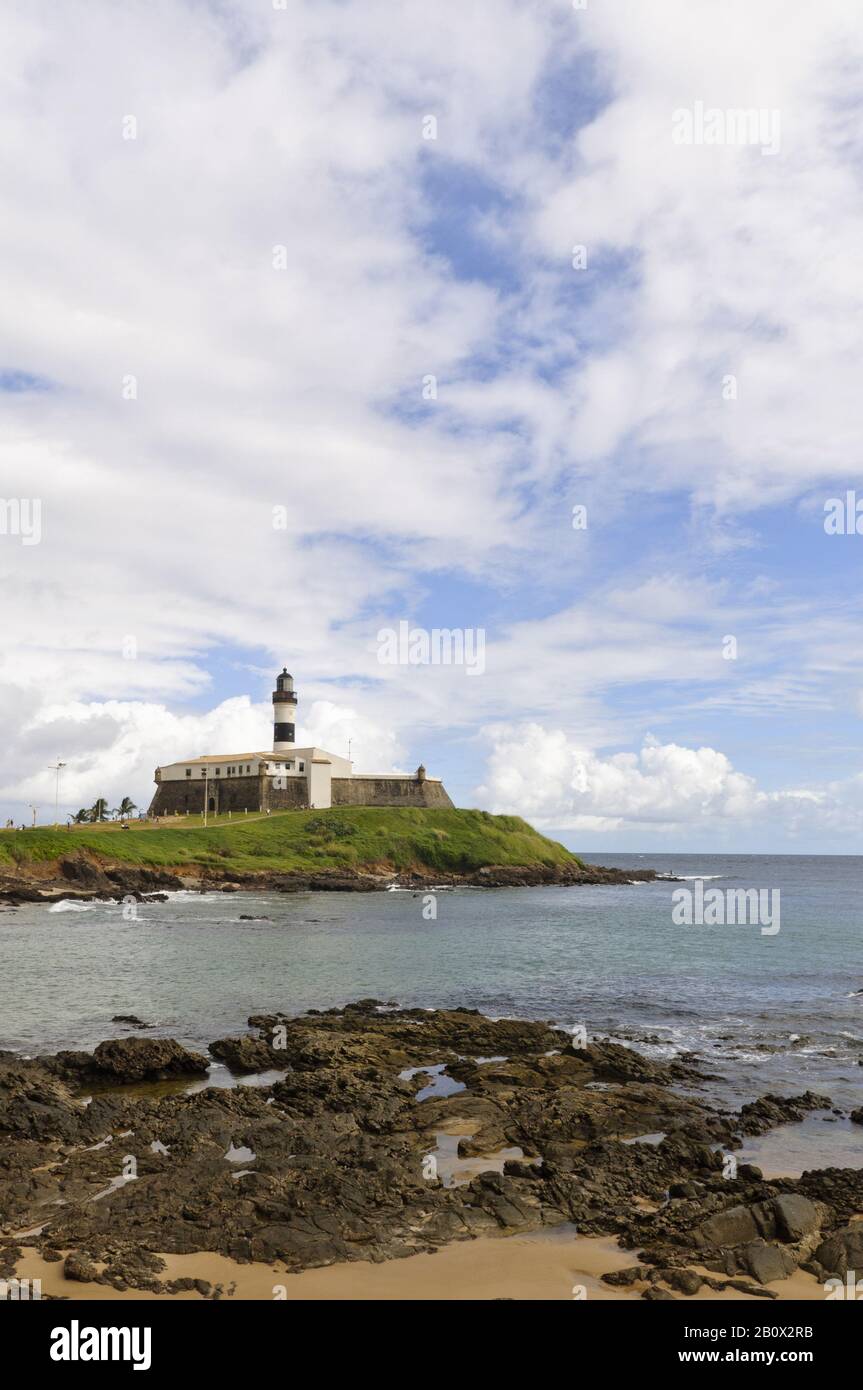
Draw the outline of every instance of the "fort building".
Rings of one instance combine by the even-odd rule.
[[[292,678],[285,668],[278,676],[272,697],[274,712],[272,751],[257,751],[192,757],[155,768],[156,791],[148,812],[156,816],[191,813],[223,814],[291,809],[322,809],[343,805],[389,807],[407,806],[449,807],[453,805],[440,779],[428,777],[422,764],[414,774],[354,774],[351,760],[314,746],[298,747],[295,743],[295,715],[297,700]]]

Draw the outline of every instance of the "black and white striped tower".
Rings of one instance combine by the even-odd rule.
[[[292,676],[284,669],[277,677],[276,688],[272,696],[274,711],[274,725],[273,752],[290,752],[295,744],[295,725],[294,721],[297,696],[294,692]]]

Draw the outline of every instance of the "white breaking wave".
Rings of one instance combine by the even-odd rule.
[[[94,904],[80,902],[72,900],[63,900],[48,908],[48,912],[55,913],[66,912],[70,911],[75,912],[86,912],[94,909]]]

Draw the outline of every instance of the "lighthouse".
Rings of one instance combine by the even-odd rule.
[[[159,765],[155,773],[156,791],[148,813],[152,816],[192,816],[203,810],[215,814],[236,815],[251,812],[265,814],[307,810],[320,811],[335,807],[407,807],[452,808],[452,803],[440,779],[429,777],[421,764],[414,773],[354,773],[348,745],[348,757],[309,745],[298,747],[295,722],[298,699],[292,677],[285,666],[275,679],[273,694],[273,751],[257,749],[239,752],[202,752],[173,763]]]
[[[274,716],[273,753],[290,752],[295,746],[295,725],[294,720],[297,701],[297,696],[293,689],[293,679],[284,667],[282,672],[278,675],[275,689],[272,696]]]

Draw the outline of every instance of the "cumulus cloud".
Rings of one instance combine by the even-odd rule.
[[[513,812],[517,808],[530,819],[564,828],[613,830],[636,824],[657,829],[680,827],[694,819],[745,819],[757,809],[760,795],[752,778],[735,771],[725,755],[711,748],[692,749],[648,739],[638,753],[621,752],[605,758],[573,744],[562,731],[548,730],[531,723],[514,740],[509,734],[491,733],[493,745],[488,764],[488,782],[481,792],[491,799],[494,810]]]
[[[830,783],[824,787],[768,791],[760,788],[754,778],[736,769],[724,753],[709,747],[686,747],[648,737],[638,752],[622,752],[603,756],[574,744],[564,732],[529,723],[516,731],[487,730],[490,743],[486,783],[477,792],[495,812],[520,814],[543,826],[586,833],[636,830],[646,835],[693,833],[730,827],[739,831],[747,826],[790,835],[816,831],[854,832],[863,827],[863,776]]]

